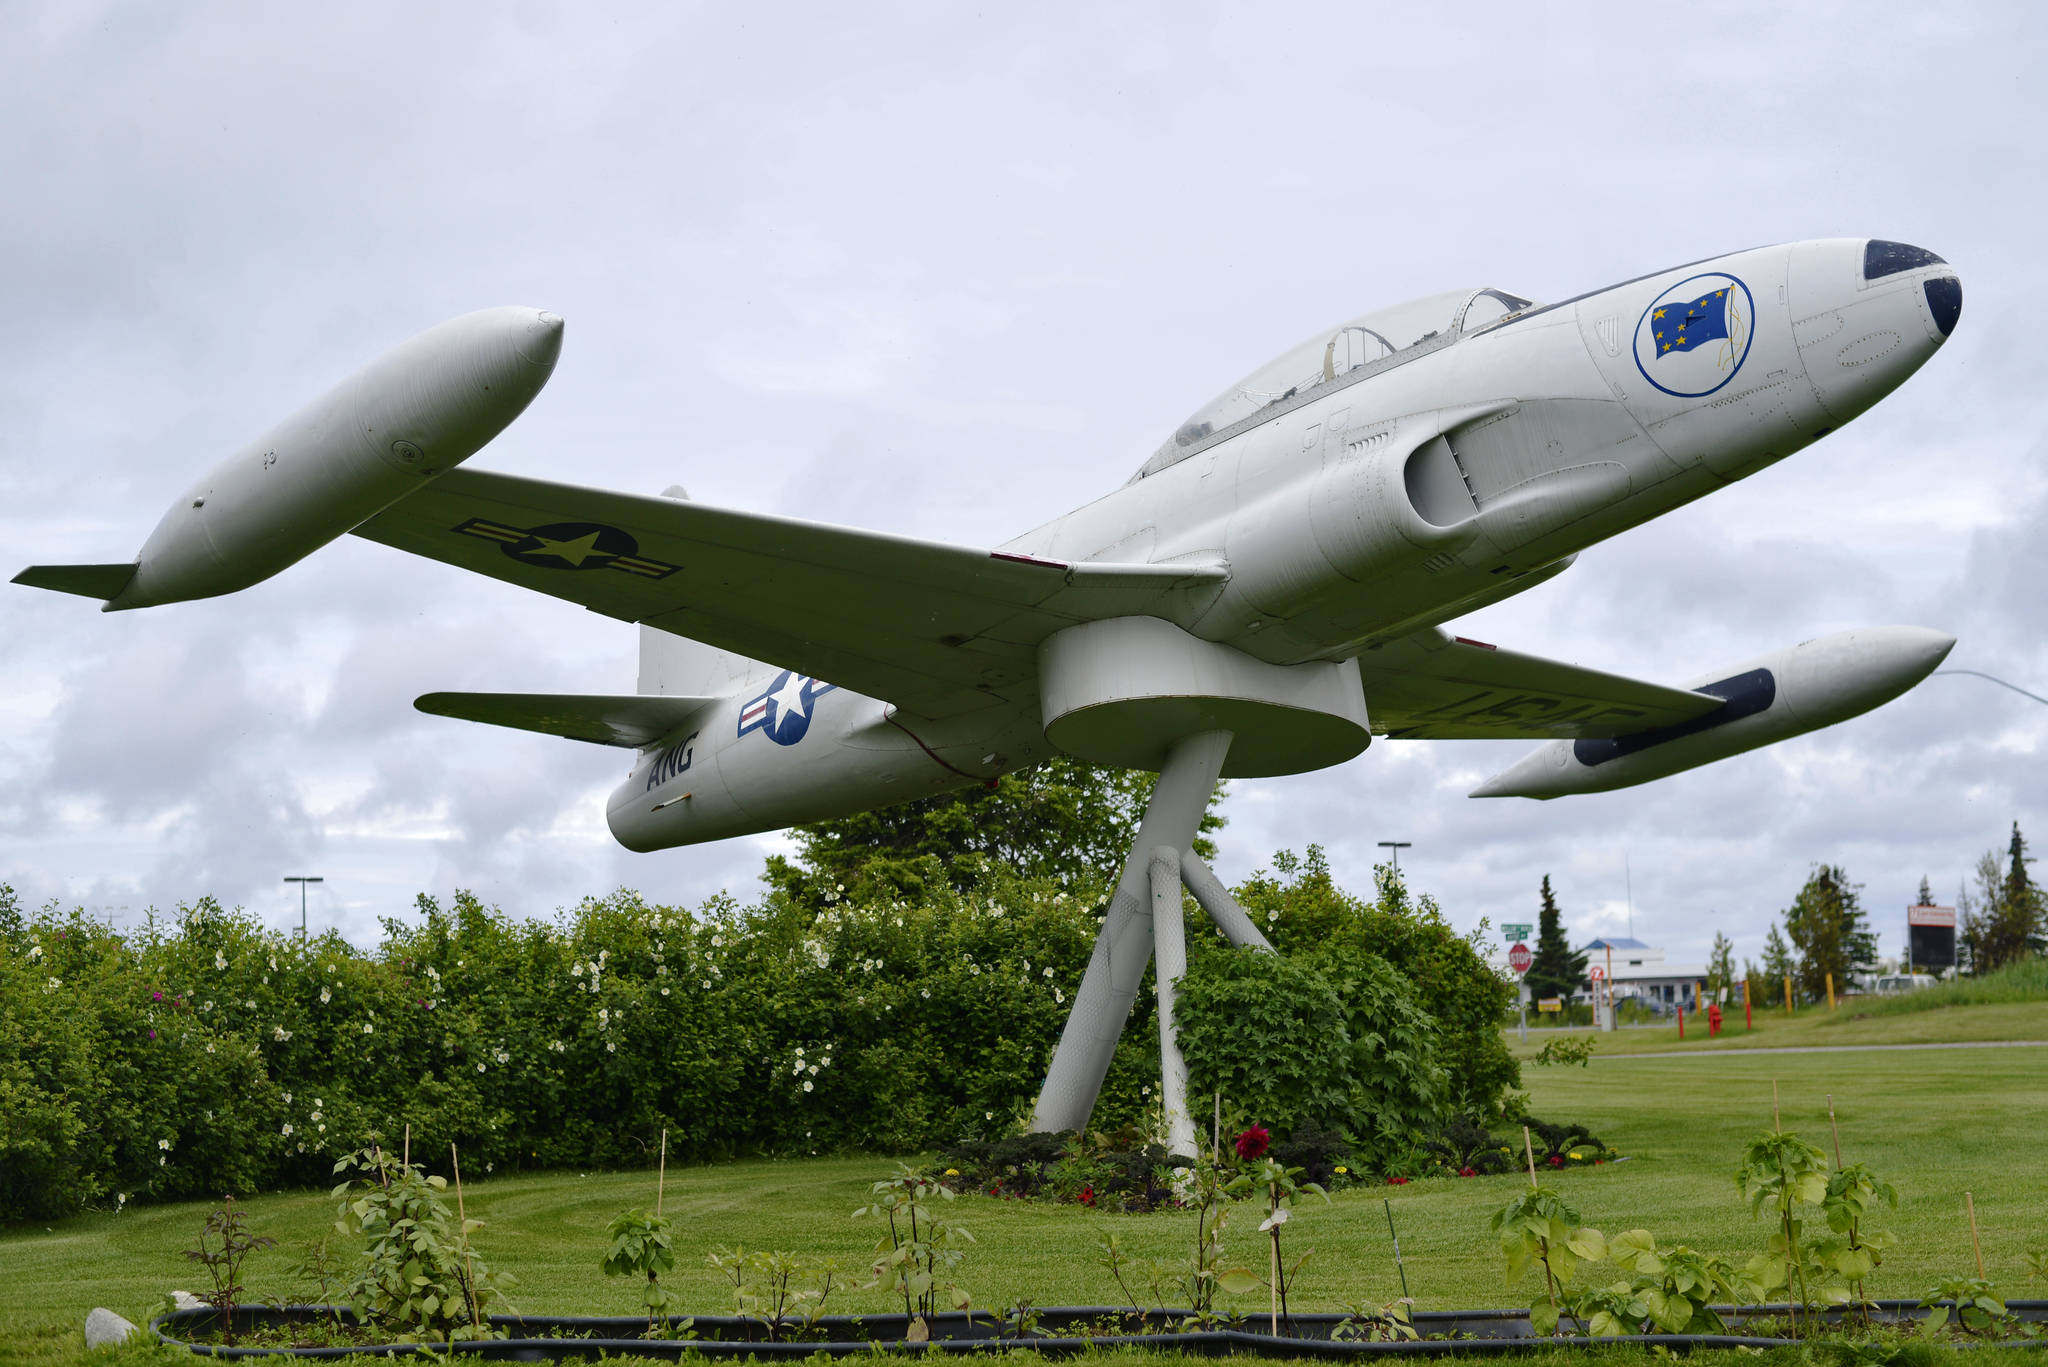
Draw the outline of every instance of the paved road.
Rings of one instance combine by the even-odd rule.
[[[1750,1055],[1904,1051],[2033,1047],[2048,1047],[2048,1041],[1978,1041],[1972,1042],[1883,1044],[1879,1045],[1796,1046],[1743,1048],[1739,1047],[1711,1047],[1692,1050],[1656,1051],[1595,1055],[1598,1061],[1622,1061],[1637,1058],[1702,1057],[1736,1057]]]

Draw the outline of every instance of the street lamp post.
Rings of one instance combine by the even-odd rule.
[[[306,910],[306,885],[310,883],[321,883],[325,880],[319,876],[287,876],[282,880],[287,884],[297,883],[301,887],[302,901],[302,912],[301,935],[303,940],[307,933]]]
[[[1394,873],[1399,874],[1399,849],[1412,847],[1412,842],[1400,841],[1381,841],[1376,843],[1381,847],[1389,848],[1391,852],[1391,860]]]

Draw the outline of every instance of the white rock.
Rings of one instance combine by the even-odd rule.
[[[136,1330],[136,1325],[108,1309],[98,1306],[88,1314],[83,1332],[87,1349],[95,1349],[117,1345],[126,1341]]]

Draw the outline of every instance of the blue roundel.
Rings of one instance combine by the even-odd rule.
[[[1711,395],[1731,381],[1746,359],[1755,335],[1756,307],[1748,286],[1738,278],[1724,272],[1707,272],[1686,278],[1662,291],[1645,310],[1635,332],[1634,355],[1641,374],[1657,389],[1674,397],[1689,398]]]
[[[761,731],[776,744],[786,746],[797,744],[807,733],[813,717],[816,699],[837,686],[784,669],[765,691],[746,701],[739,713],[737,735],[743,736],[753,731]]]

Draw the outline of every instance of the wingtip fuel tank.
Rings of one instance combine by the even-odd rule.
[[[438,325],[400,344],[214,467],[172,505],[138,554],[134,572],[104,606],[109,612],[227,594],[266,579],[355,527],[479,450],[523,412],[550,377],[560,352],[564,326],[561,316],[529,307],[501,307],[474,312]]]
[[[1566,739],[1547,743],[1473,790],[1469,797],[1527,797],[1541,799],[1631,787],[1844,721],[1896,698],[1934,672],[1956,643],[1951,635],[1921,627],[1891,626],[1843,631],[1768,654],[1690,684],[1692,690],[1722,700],[1714,710],[1681,724],[1613,737]]]

